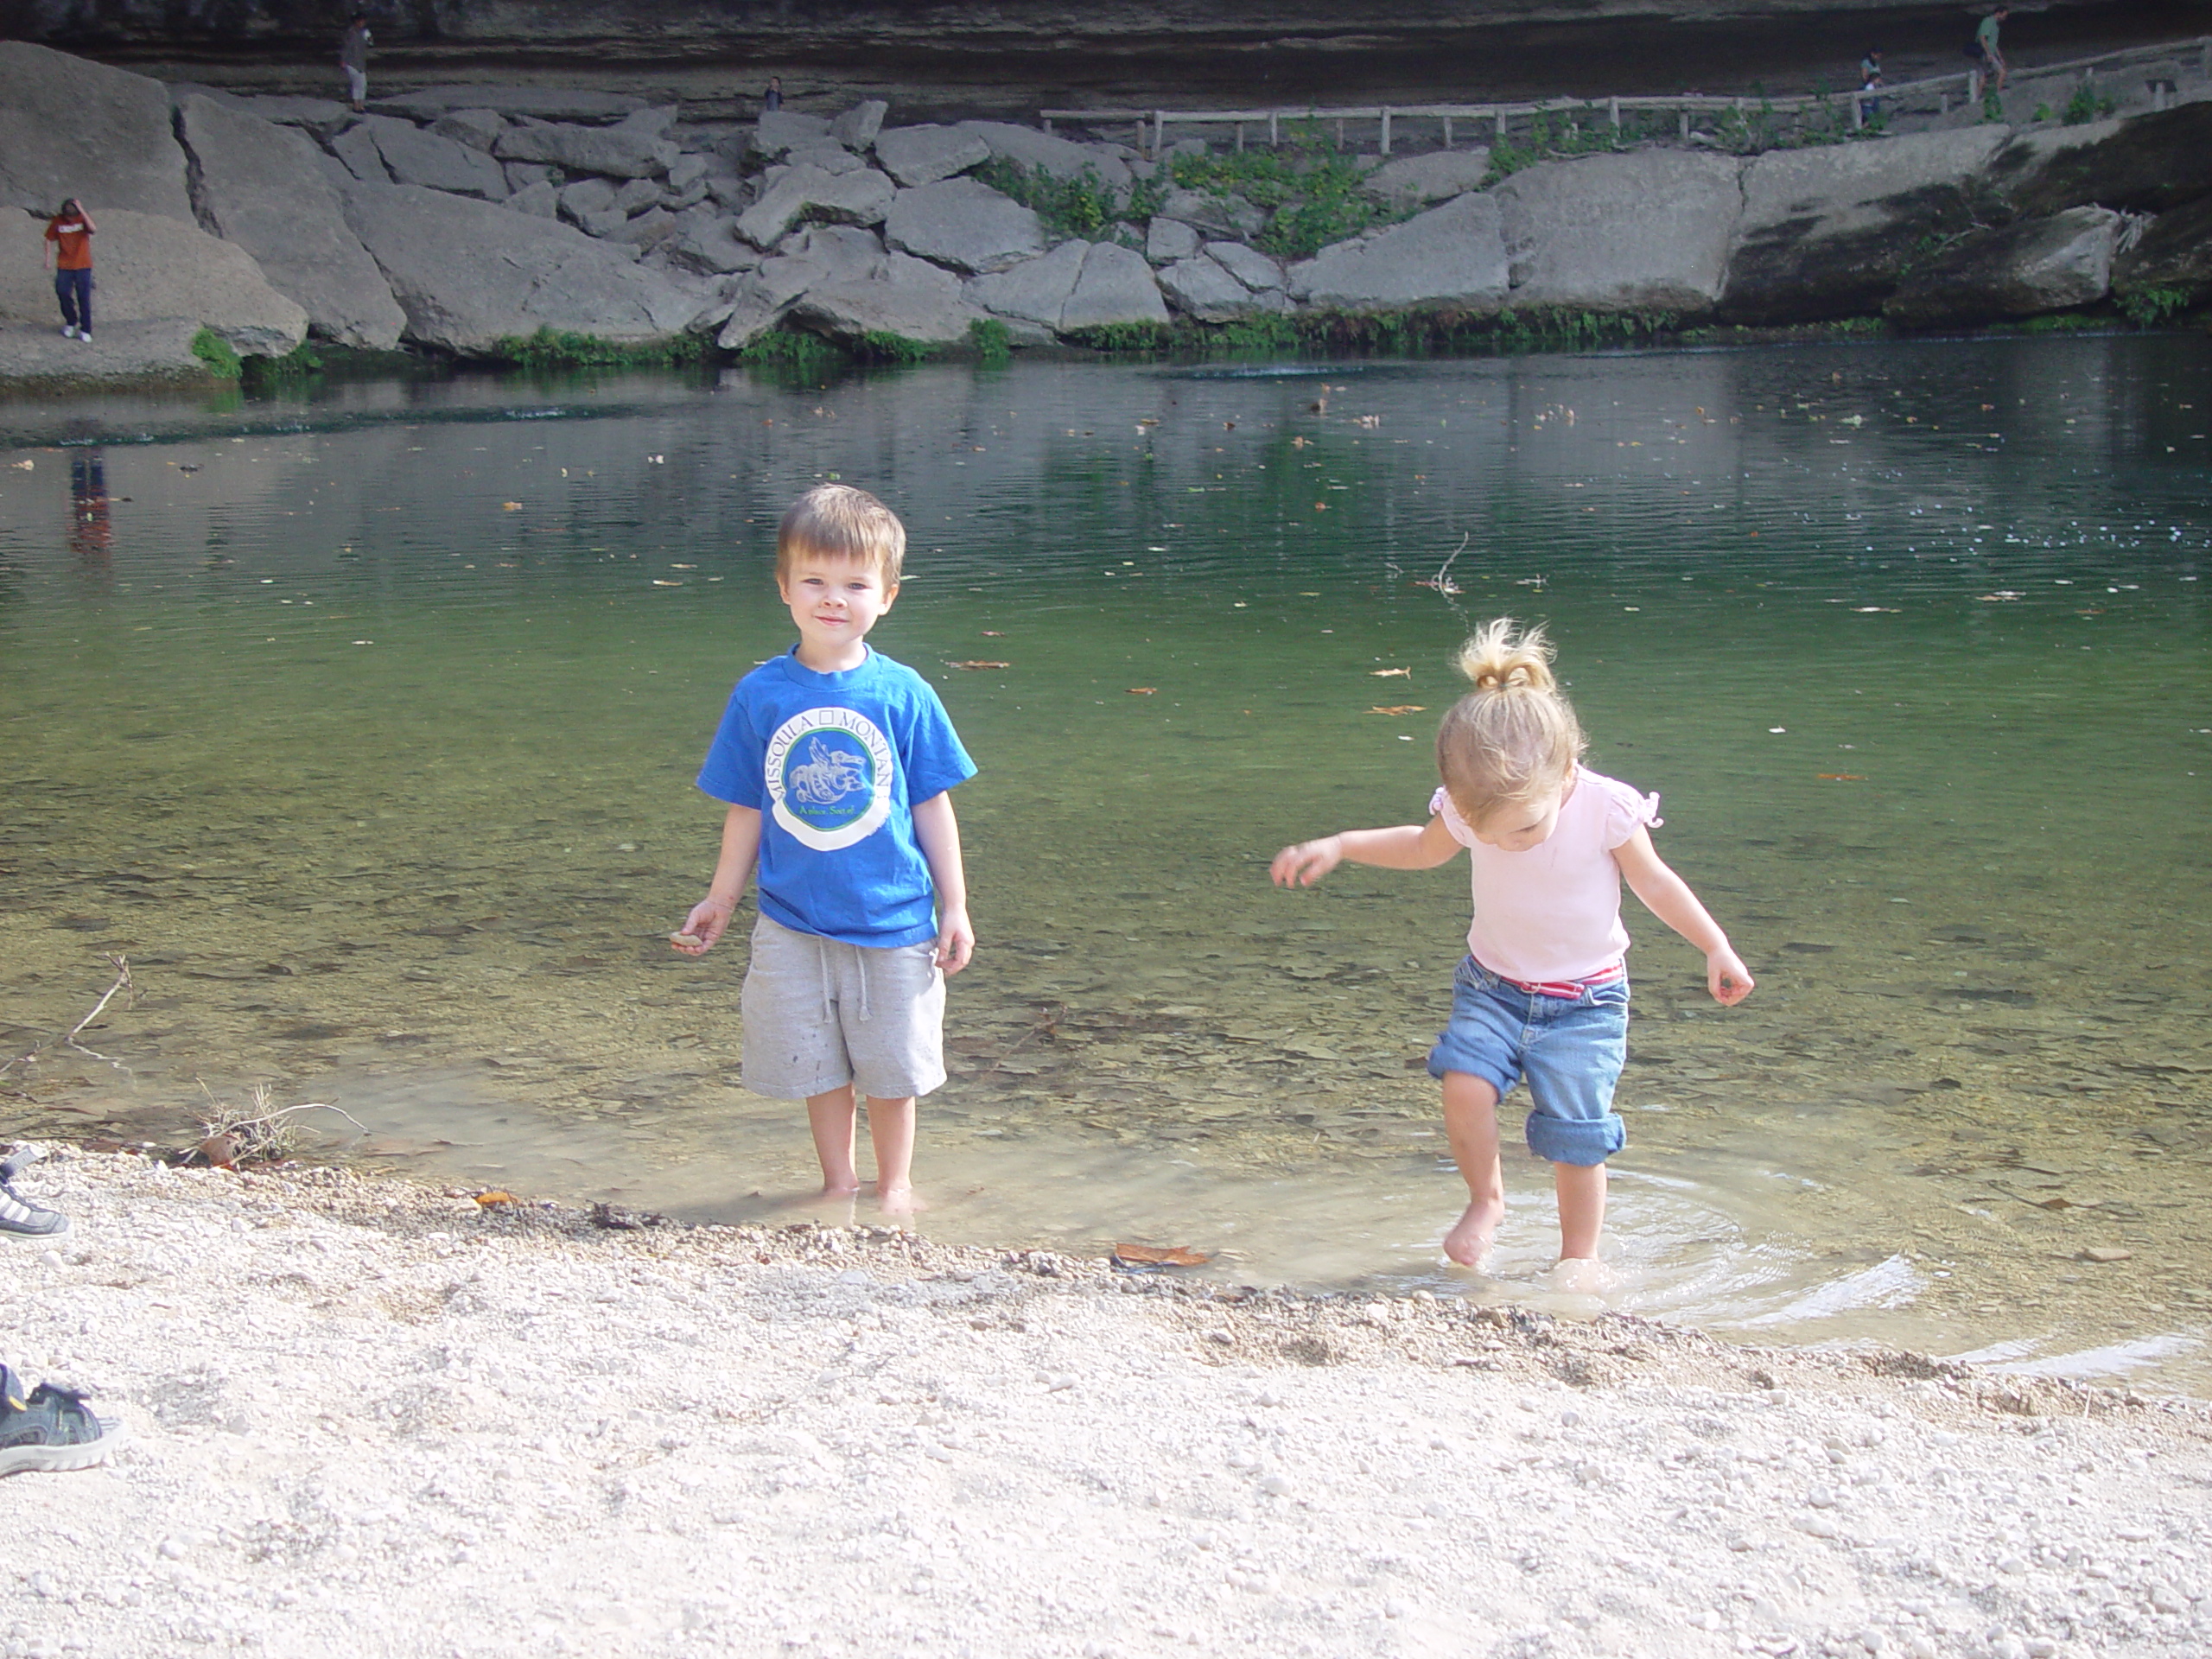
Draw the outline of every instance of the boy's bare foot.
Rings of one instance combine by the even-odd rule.
[[[1444,1252],[1454,1262],[1467,1268],[1479,1268],[1488,1256],[1494,1235],[1502,1222],[1505,1205],[1501,1198],[1483,1198],[1471,1202],[1442,1241]]]
[[[825,1179],[819,1196],[825,1198],[849,1198],[855,1196],[861,1191],[861,1184],[855,1179],[849,1180]]]
[[[910,1186],[881,1187],[878,1193],[878,1206],[884,1213],[891,1215],[909,1215],[925,1210],[928,1206]]]

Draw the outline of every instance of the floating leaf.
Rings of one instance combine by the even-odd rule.
[[[1205,1265],[1211,1259],[1211,1254],[1184,1247],[1155,1247],[1129,1243],[1116,1243],[1111,1253],[1116,1263],[1124,1266],[1152,1266],[1196,1267]]]
[[[1369,671],[1371,677],[1410,677],[1411,669],[1403,667],[1384,669]]]
[[[1866,775],[1841,773],[1817,773],[1816,779],[1826,781],[1866,781]]]
[[[1013,665],[1010,662],[982,659],[949,661],[946,665],[950,668],[964,671],[1010,669]]]
[[[524,504],[518,501],[505,501],[501,504],[504,511],[518,511],[523,509]]]
[[[1425,705],[1393,705],[1389,706],[1376,706],[1370,709],[1370,714],[1389,716],[1395,716],[1425,711]]]
[[[679,588],[684,584],[681,580],[652,579],[652,585],[671,588]]]
[[[1147,696],[1156,695],[1157,687],[1134,687],[1127,689],[1128,695]]]
[[[2012,590],[2000,590],[1978,597],[1978,602],[2000,602],[2018,601],[2025,596],[2022,592]]]

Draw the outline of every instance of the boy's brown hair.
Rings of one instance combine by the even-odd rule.
[[[786,511],[778,530],[776,571],[779,582],[787,580],[793,562],[803,554],[852,560],[872,567],[887,590],[900,583],[906,532],[898,517],[871,493],[842,484],[823,484],[804,493]]]

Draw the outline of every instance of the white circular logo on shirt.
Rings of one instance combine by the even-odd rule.
[[[827,851],[852,846],[878,830],[889,817],[893,771],[892,747],[875,725],[857,711],[831,706],[806,710],[786,720],[768,739],[764,772],[776,822],[811,849]]]

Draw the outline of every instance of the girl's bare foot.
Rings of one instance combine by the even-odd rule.
[[[858,1179],[841,1180],[826,1179],[819,1196],[825,1198],[848,1198],[857,1195],[861,1189]]]
[[[1553,1289],[1569,1294],[1601,1295],[1618,1287],[1620,1282],[1618,1275],[1602,1261],[1595,1257],[1563,1257],[1554,1266],[1550,1274]]]
[[[1494,1235],[1502,1221],[1505,1207],[1502,1199],[1485,1198],[1471,1202],[1459,1220],[1445,1236],[1442,1247],[1446,1255],[1454,1262],[1467,1268],[1479,1268],[1488,1256]]]
[[[883,1213],[890,1215],[910,1215],[929,1208],[910,1185],[880,1187],[877,1196],[879,1208]]]

